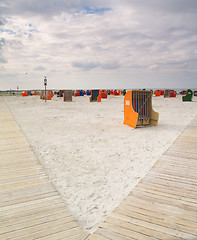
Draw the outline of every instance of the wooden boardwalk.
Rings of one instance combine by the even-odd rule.
[[[3,240],[7,239],[28,240],[32,239],[53,240],[57,239],[80,240],[84,240],[87,236],[80,228],[58,193],[44,172],[34,153],[28,143],[21,130],[14,119],[12,115],[4,103],[0,100],[0,239]]]
[[[128,196],[106,219],[98,228],[93,235],[88,238],[90,240],[128,240],[132,239],[139,240],[152,240],[156,239],[165,240],[185,239],[190,240],[197,240],[197,116],[159,160],[150,171],[137,185]]]

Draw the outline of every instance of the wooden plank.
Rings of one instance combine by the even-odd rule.
[[[81,235],[70,236],[72,237],[62,238],[65,240],[84,240],[85,238],[80,234]]]
[[[11,144],[9,145],[5,144],[0,146],[0,151],[8,151],[14,149],[28,149],[29,147],[29,145],[28,144],[24,144],[20,143],[22,144],[18,143],[20,144]]]
[[[164,185],[154,182],[143,182],[141,181],[138,185],[137,187],[140,188],[145,188],[151,190],[169,194],[174,197],[182,198],[182,200],[187,199],[187,201],[197,202],[196,196],[197,192],[189,189],[188,190],[183,187],[184,188],[179,187],[181,188],[174,187],[170,185]]]
[[[10,134],[15,133],[13,134],[18,133],[21,131],[19,127],[17,125],[13,124],[13,125],[10,124],[5,126],[1,128],[0,129],[0,134]],[[6,123],[2,124],[5,125],[5,124]]]
[[[66,208],[64,203],[60,202],[60,203],[55,204],[57,205],[51,204],[40,207],[29,209],[28,211],[24,210],[23,212],[18,212],[15,214],[2,216],[1,218],[1,222],[4,222],[9,221],[15,219],[17,219],[32,215],[39,214],[37,213],[49,212],[53,209],[58,209],[63,208],[63,207],[67,209],[68,208]]]
[[[96,234],[93,234],[89,236],[88,240],[112,240],[112,238],[110,238],[102,237],[100,234],[100,236]],[[128,238],[126,239],[128,240]],[[129,239],[131,239],[130,237]]]
[[[76,222],[75,221],[71,221],[69,217],[64,217],[66,218],[63,218],[49,222],[41,224],[31,227],[26,228],[11,232],[3,234],[0,235],[0,236],[2,240],[7,239],[19,237],[22,237],[19,239],[35,239],[39,237],[40,238],[46,236],[50,235],[48,234],[53,234],[57,232],[74,228],[78,228],[78,226]]]
[[[122,234],[117,233],[114,231],[110,229],[108,230],[109,229],[104,229],[99,227],[96,232],[95,234],[96,236],[100,236],[111,240],[137,240],[137,239],[133,237],[135,236],[131,237],[126,237]],[[142,238],[137,238],[140,239]],[[89,239],[91,239],[90,237]],[[148,240],[150,240],[149,238]]]
[[[192,206],[196,207],[197,205],[197,199],[193,198],[186,197],[181,195],[180,196],[174,195],[174,192],[169,190],[170,191],[165,191],[162,189],[160,187],[159,191],[158,188],[149,187],[145,188],[140,186],[139,184],[135,189],[138,189],[140,191],[154,194],[159,196],[160,197],[164,197],[169,198],[171,199],[180,201],[180,200],[191,206]]]
[[[47,207],[45,208],[41,211],[31,211],[30,214],[26,215],[24,214],[15,218],[14,217],[12,218],[6,219],[1,221],[1,225],[2,229],[4,226],[5,228],[9,226],[13,226],[21,223],[34,221],[34,220],[42,218],[49,216],[58,214],[64,212],[65,216],[72,216],[72,215],[65,206],[65,205],[61,204],[63,205],[57,205],[57,208],[53,208]]]
[[[196,164],[196,160],[194,159],[189,158],[189,159],[181,157],[182,156],[176,157],[178,156],[162,155],[163,156],[159,159],[155,165],[159,165],[161,163],[162,165],[166,165],[169,164],[175,166],[173,165],[181,166],[185,168],[185,167],[195,169],[197,168]]]
[[[16,204],[3,207],[1,207],[2,214],[4,211],[8,212],[10,210],[21,208],[25,208],[27,211],[28,207],[28,206],[37,204],[42,203],[46,203],[44,202],[51,203],[49,202],[55,203],[56,200],[61,200],[63,203],[63,201],[60,197],[60,196],[56,194],[57,195],[50,195],[44,198],[44,197],[28,201],[24,201],[26,202]]]
[[[12,204],[19,201],[20,203],[24,198],[24,202],[26,198],[31,198],[29,197],[35,196],[48,192],[52,192],[56,191],[54,187],[49,183],[44,183],[39,186],[35,186],[24,189],[17,189],[16,191],[12,191],[12,193],[1,193],[0,196],[1,201],[0,204],[7,202],[11,202],[9,203]]]
[[[168,173],[168,171],[171,175],[171,173],[175,173],[176,175],[179,174],[180,176],[184,176],[189,177],[195,179],[195,174],[196,176],[197,171],[194,167],[194,169],[188,167],[188,168],[185,166],[174,165],[168,164],[169,165],[165,164],[161,166],[160,165],[160,169],[159,166],[155,166],[154,168],[154,172],[158,167],[158,172]]]
[[[17,139],[23,137],[24,137],[22,133],[18,131],[19,132],[11,133],[13,134],[7,133],[1,133],[0,136],[0,140],[9,140],[14,139],[12,140]]]
[[[8,136],[13,135],[14,136],[19,134],[22,132],[20,130],[16,130],[10,129],[10,131],[0,131],[0,136],[4,136],[7,135]],[[1,139],[5,139],[5,136],[4,138],[2,137]]]
[[[5,139],[0,139],[0,143],[1,145],[8,144],[15,144],[19,143],[22,144],[20,143],[27,144],[26,137],[25,139],[24,135],[21,134],[20,137],[8,139],[3,138]]]
[[[137,225],[135,220],[128,219],[126,220],[121,219],[121,215],[120,217],[119,215],[117,219],[113,213],[113,216],[107,218],[105,222],[101,224],[101,227],[108,229],[110,229],[117,233],[124,234],[124,236],[130,237],[134,237],[137,239],[152,239],[152,235],[153,236],[156,238],[164,240],[170,240],[168,239],[174,240],[178,238],[166,233],[161,233],[163,232],[156,231],[153,229],[147,228],[141,225]]]
[[[48,190],[46,190],[42,192],[38,192],[37,194],[26,197],[25,195],[25,197],[21,197],[17,199],[5,201],[3,201],[0,203],[0,207],[3,207],[15,205],[22,203],[23,203],[36,200],[41,198],[50,197],[48,196],[53,196],[57,195],[57,192],[53,189],[52,191],[51,188],[48,192]]]
[[[33,178],[44,178],[42,177],[46,178],[46,176],[42,169],[37,169],[35,170],[30,171],[26,172],[21,172],[16,174],[18,175],[14,176],[11,176],[7,175],[7,176],[5,175],[0,177],[0,185],[4,184],[8,184],[14,182],[19,182]]]
[[[175,140],[175,143],[182,144],[196,143],[196,137],[192,137],[191,135],[185,136],[181,135],[183,136],[181,136]],[[184,146],[186,146],[185,144]]]
[[[188,167],[191,163],[191,166],[195,166],[196,168],[196,159],[188,158],[185,156],[183,155],[182,157],[182,154],[179,154],[179,156],[172,156],[168,154],[167,156],[166,154],[168,151],[164,153],[158,161],[157,163],[161,161],[164,165],[167,160],[168,161],[177,163],[181,162],[181,164],[186,164]],[[164,159],[166,160],[165,162]]]
[[[177,138],[174,142],[172,146],[179,146],[187,148],[189,147],[190,149],[191,147],[194,148],[196,147],[196,140],[197,138],[195,137],[191,138],[193,137],[188,138],[190,137],[187,138],[185,137],[181,137]],[[197,135],[197,130],[196,133]]]
[[[135,188],[131,191],[137,196],[147,196],[153,199],[157,199],[157,201],[162,202],[166,202],[170,205],[171,204],[174,206],[180,206],[185,209],[187,210],[194,211],[196,210],[196,204],[188,201],[183,201],[182,198],[176,198],[170,197],[170,194],[162,194],[152,191],[146,191],[146,189],[139,189]]]
[[[13,162],[18,161],[20,162],[32,160],[39,162],[38,161],[33,152],[29,147],[29,149],[25,149],[13,150],[1,152],[0,159],[1,163],[5,163],[6,164],[10,163],[11,164]]]
[[[163,222],[158,219],[152,218],[148,216],[144,215],[143,215],[129,211],[125,214],[124,210],[122,210],[118,208],[116,211],[111,214],[111,217],[117,219],[121,221],[124,221],[125,227],[133,227],[133,225],[137,225],[135,226],[137,230],[145,234],[147,234],[151,237],[153,236],[160,239],[172,240],[173,239],[178,239],[182,238],[191,239],[195,237],[195,235],[194,235],[180,231],[175,224],[173,228],[169,227],[169,225],[163,221]],[[128,226],[127,223],[131,223]],[[108,218],[105,220],[108,221]]]
[[[195,163],[192,167],[191,163],[189,166],[189,164],[187,165],[180,161],[179,162],[175,162],[166,160],[165,163],[162,164],[162,167],[165,168],[173,169],[174,170],[179,171],[179,169],[183,171],[186,171],[191,170],[193,172],[197,172],[197,168]],[[157,168],[155,167],[159,166],[160,162],[156,162],[158,163],[153,167]]]
[[[157,204],[163,204],[168,206],[172,206],[175,207],[180,208],[186,211],[189,211],[192,216],[196,217],[196,206],[187,205],[186,203],[180,200],[181,201],[179,201],[175,199],[164,197],[150,193],[146,192],[143,192],[133,188],[132,193],[129,194],[132,196],[136,196],[134,197],[140,198],[144,200],[155,202]]]
[[[175,175],[175,177],[186,178],[189,180],[187,181],[192,181],[196,183],[196,179],[195,176],[191,176],[191,178],[189,174],[186,174],[178,172],[167,170],[167,169],[164,171],[157,169],[153,169],[152,168],[151,173],[154,172],[156,172],[158,175],[158,173],[160,174],[169,175],[174,177]]]
[[[13,225],[10,225],[6,227],[0,229],[0,235],[3,234],[8,233],[14,231],[20,230],[31,227],[50,222],[54,221],[59,219],[68,218],[69,222],[75,221],[74,220],[73,216],[67,216],[69,213],[67,210],[65,215],[65,212],[59,212],[59,214],[48,215],[48,216],[40,218],[35,219],[31,219],[31,221],[27,221]]]
[[[177,182],[170,180],[172,181],[165,179],[153,178],[152,176],[150,177],[146,176],[140,183],[145,184],[147,184],[163,188],[170,188],[171,190],[173,189],[175,191],[184,191],[186,193],[193,194],[193,195],[197,194],[197,186],[183,183]]]
[[[192,152],[187,152],[183,150],[179,149],[180,150],[172,149],[168,149],[168,151],[164,153],[164,155],[177,156],[177,157],[181,156],[179,157],[190,159],[190,158],[192,159],[196,159],[197,161],[197,157],[196,153]]]
[[[16,219],[14,219],[10,221],[4,222],[0,225],[2,225],[2,233],[7,233],[11,232],[12,229],[16,229],[12,231],[16,231],[20,229],[26,229],[24,228],[35,226],[48,222],[48,219],[52,219],[49,221],[52,221],[56,219],[59,214],[65,218],[69,218],[70,216],[70,219],[74,217],[72,215],[69,211],[65,210],[64,206],[60,207],[62,208],[54,209],[54,208],[49,211],[39,212],[31,215]]]
[[[23,136],[25,135],[20,135],[20,137],[8,139],[3,138],[5,139],[0,139],[0,144],[2,145],[11,144],[9,145],[22,144],[28,144],[25,137]]]
[[[125,225],[127,226],[121,227],[123,226],[119,226],[113,222],[114,223],[106,222],[106,221],[100,224],[102,225],[98,228],[106,229],[104,230],[110,230],[110,231],[125,237],[130,238],[145,240],[149,240],[153,238],[149,236],[148,236],[145,230],[145,235],[143,231],[145,229],[141,228],[138,233],[138,231],[137,227],[135,228],[136,227],[132,224],[130,224],[130,225],[125,222]],[[121,220],[117,220],[119,221],[119,225],[121,225]],[[108,218],[110,222],[110,219],[112,222],[111,218]],[[174,240],[173,238],[172,240]]]
[[[129,205],[138,207],[144,209],[148,210],[169,216],[173,215],[175,219],[177,218],[179,219],[186,220],[190,222],[195,222],[196,225],[197,223],[197,213],[195,217],[195,215],[190,214],[191,212],[180,208],[165,204],[162,204],[155,201],[147,201],[149,200],[139,198],[132,195],[130,195],[121,203],[123,204],[125,203]]]
[[[7,168],[11,167],[12,166],[17,166],[25,164],[30,164],[39,162],[37,161],[38,160],[32,157],[31,158],[29,157],[25,157],[21,158],[20,156],[20,160],[14,159],[4,159],[0,160],[0,166],[1,168],[5,166],[5,164]]]
[[[197,153],[196,147],[196,143],[190,143],[186,144],[186,146],[183,145],[185,144],[178,143],[180,144],[176,143],[175,145],[175,142],[171,148],[172,149],[181,149],[181,151],[184,147],[186,149],[186,153],[187,152]]]
[[[58,232],[42,238],[42,240],[52,240],[50,239],[56,240],[63,239],[67,239],[71,240],[70,239],[71,236],[78,240],[85,240],[85,237],[88,235],[83,234],[80,228],[72,228],[74,229],[65,230],[67,231]]]
[[[173,170],[179,171],[179,168],[181,171],[190,170],[191,170],[191,173],[197,172],[196,162],[197,160],[193,159],[192,158],[188,159],[183,158],[169,155],[163,155],[161,159],[156,163],[154,167],[156,167],[160,165],[163,168],[167,168],[167,167],[172,170],[175,169]]]
[[[40,208],[49,207],[56,207],[54,206],[60,204],[64,204],[63,203],[62,199],[59,198],[59,196],[54,196],[52,197],[47,199],[35,200],[31,202],[20,204],[18,205],[20,206],[15,206],[15,205],[4,207],[1,213],[1,217],[2,219],[5,217],[12,217],[17,216],[22,213],[25,214],[26,212],[27,216],[31,210],[42,209]],[[26,205],[25,206],[25,208],[22,206],[19,205]]]
[[[87,238],[86,237],[87,235],[84,236],[84,234],[80,234],[80,235],[71,236],[71,237],[62,238],[61,240],[64,240],[62,239],[67,240],[86,240]]]
[[[186,129],[185,132],[182,133],[181,138],[182,139],[188,139],[189,138],[196,139],[196,132],[195,128],[191,129]]]
[[[37,240],[37,236],[42,237],[42,238],[47,236],[50,239],[54,239],[49,237],[52,236],[56,233],[65,232],[61,235],[64,235],[64,237],[60,239],[77,240],[82,240],[86,238],[85,237],[82,239],[83,234],[84,235],[82,231],[77,225],[75,222],[70,222],[65,225],[54,227],[48,230],[48,232],[46,231],[47,230],[36,233],[31,234],[31,238],[27,238],[32,240],[35,239],[36,238]],[[26,239],[26,235],[24,238],[20,238],[21,240],[24,239],[24,240]],[[35,238],[34,237],[35,235]]]
[[[160,222],[162,226],[164,223],[166,227],[167,226],[171,228],[174,228],[175,225],[180,230],[187,233],[191,233],[192,231],[192,234],[197,235],[196,222],[193,222],[185,220],[175,217],[175,216],[172,212],[171,214],[168,212],[162,211],[164,212],[158,211],[153,210],[155,209],[151,209],[151,210],[144,207],[138,206],[137,206],[134,204],[130,203],[130,204],[126,202],[120,206],[121,209],[125,209],[131,212],[143,215],[148,216],[151,218],[158,219],[158,225]]]
[[[43,184],[49,182],[48,178],[40,178],[42,179],[38,179],[19,182],[3,185],[0,185],[0,193],[7,193],[21,189],[30,188],[28,187],[38,186]]]
[[[7,167],[7,165],[1,168],[2,173],[10,173],[20,171],[24,171],[26,169],[30,170],[28,169],[32,168],[34,169],[38,167],[40,170],[41,166],[39,163],[40,162],[33,162],[31,163],[25,163],[15,166],[11,166]]]
[[[11,178],[15,176],[21,176],[19,175],[26,172],[28,173],[34,171],[34,172],[38,171],[43,170],[41,165],[37,162],[32,163],[24,164],[23,164],[15,166],[9,168],[5,168],[3,169],[2,167],[1,174],[2,176],[6,176],[6,175],[11,177]]]
[[[165,164],[163,165],[155,165],[153,168],[153,170],[157,170],[155,171],[166,173],[166,172],[178,174],[181,176],[183,175],[184,176],[185,174],[186,178],[188,175],[190,178],[194,178],[195,180],[195,176],[197,172],[196,169],[191,169],[188,167],[189,168],[178,166],[177,165],[173,167],[172,168],[170,164],[166,165]]]
[[[191,179],[183,177],[175,176],[167,174],[161,173],[159,173],[155,171],[151,170],[147,176],[144,177],[150,176],[151,177],[155,177],[160,179],[164,179],[164,180],[166,179],[170,181],[178,182],[191,185],[192,186],[197,186],[197,180],[193,179]]]
[[[13,128],[13,130],[19,130],[20,131],[21,130],[17,123],[16,124],[16,120],[15,122],[13,118],[13,121],[12,119],[9,121],[4,121],[3,124],[0,125],[0,130],[4,130],[6,133],[6,131],[10,132],[10,128],[12,130],[11,128]]]
[[[194,154],[194,157],[197,152],[197,150],[193,148],[190,149],[188,148],[181,147],[173,145],[168,149],[169,153],[171,151],[179,151],[180,156],[183,152],[189,155],[190,154]]]

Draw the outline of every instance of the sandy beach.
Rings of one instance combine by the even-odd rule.
[[[104,220],[109,213],[125,198],[132,189],[146,174],[154,164],[168,148],[182,131],[183,131],[197,113],[197,97],[193,97],[193,102],[182,102],[180,95],[174,98],[153,97],[153,109],[159,113],[159,124],[155,127],[146,126],[133,129],[123,124],[124,111],[123,108],[123,96],[109,96],[108,99],[102,99],[102,103],[90,103],[88,96],[78,97],[73,97],[73,102],[63,102],[62,98],[55,97],[50,101],[45,102],[40,100],[39,96],[24,97],[18,96],[3,97],[8,106],[22,130],[31,146],[49,177],[60,193],[67,205],[82,228],[90,232],[94,231],[100,222]]]

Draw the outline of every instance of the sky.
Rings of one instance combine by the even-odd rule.
[[[197,0],[66,0],[0,0],[0,90],[10,89],[15,90],[17,86],[21,89],[44,89],[44,76],[48,77],[47,87],[52,89],[108,89],[125,88],[129,89],[138,88],[197,88]]]

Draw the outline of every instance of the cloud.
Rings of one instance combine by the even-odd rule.
[[[108,63],[103,63],[100,65],[102,69],[109,70],[113,69],[117,69],[120,68],[120,64],[117,62],[112,62]]]
[[[147,69],[151,71],[157,71],[161,69],[161,68],[158,64],[154,64],[150,66],[147,68]]]
[[[95,68],[99,66],[99,64],[98,63],[88,62],[90,63],[86,62],[87,63],[83,62],[73,62],[72,65],[73,67],[82,69],[87,71],[88,70],[94,69]]]
[[[4,33],[3,32],[14,35],[15,34],[17,33],[13,31],[8,29],[1,29],[0,27],[0,33]]]
[[[197,1],[172,0],[104,0],[78,0],[74,1],[68,0],[50,1],[31,0],[27,1],[23,0],[14,1],[10,0],[1,0],[0,5],[0,32],[1,36],[0,47],[0,58],[5,68],[3,74],[8,76],[11,70],[20,80],[20,73],[28,72],[34,75],[34,79],[43,79],[42,70],[51,75],[51,79],[56,79],[53,83],[55,89],[63,83],[68,75],[70,87],[76,88],[78,83],[75,79],[83,78],[80,84],[84,82],[87,86],[98,80],[97,76],[102,75],[99,80],[104,89],[108,81],[121,81],[122,87],[130,82],[131,75],[136,82],[139,76],[142,80],[156,74],[162,84],[164,75],[174,73],[188,72],[196,72],[196,54],[197,24],[196,19]],[[190,80],[191,85],[196,85],[194,74]],[[1,85],[9,87],[9,81],[4,81]],[[34,85],[37,81],[27,83]],[[95,79],[89,82],[84,79]]]
[[[36,71],[42,71],[42,72],[46,70],[46,68],[42,66],[38,66],[33,69]]]
[[[2,47],[4,46],[6,41],[5,38],[0,38],[0,48],[4,48]]]
[[[22,0],[15,1],[9,0],[5,0],[7,1],[2,1],[1,5],[0,12],[3,16],[4,14],[9,15],[15,15],[30,16],[39,15],[45,18],[46,17],[51,17],[56,16],[62,13],[63,12],[69,12],[76,13],[80,11],[84,11],[88,14],[101,14],[111,9],[107,7],[105,7],[106,5],[103,0],[93,2],[89,0],[74,0],[76,1],[68,0],[61,0],[57,1],[51,0],[46,1],[34,0],[28,0],[30,1]]]
[[[190,13],[195,13],[197,9],[197,4],[196,0],[191,0],[187,1],[183,0],[172,0],[174,1],[168,0],[137,0],[139,1],[131,0],[124,0],[120,2],[122,3],[121,4],[136,8],[141,11],[141,10],[144,11],[145,10],[149,12],[155,12],[155,10],[160,11],[158,12],[174,13],[182,13],[184,14],[189,12]],[[116,3],[118,3],[118,0],[116,0]],[[113,0],[111,0],[112,3]]]
[[[99,68],[107,70],[116,69],[120,67],[119,63],[115,62],[102,63],[96,62],[73,62],[72,65],[73,67],[81,69],[86,70],[86,71],[91,70],[95,68]]]
[[[7,61],[3,56],[2,57],[0,53],[0,62],[3,63],[7,63]]]
[[[6,40],[4,38],[0,38],[0,62],[3,63],[7,63],[7,61],[5,57],[3,55],[3,49],[6,43]]]
[[[88,7],[84,7],[85,10],[87,14],[104,14],[106,12],[111,10],[111,8],[96,8]]]
[[[5,18],[1,18],[0,16],[0,26],[2,26],[6,25],[6,21],[7,22]]]

